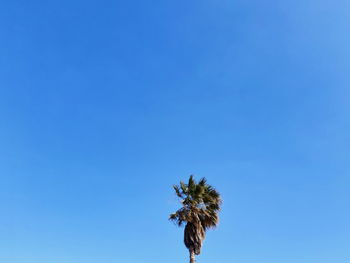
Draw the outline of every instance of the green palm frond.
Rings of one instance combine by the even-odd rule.
[[[212,186],[208,184],[205,178],[200,179],[198,183],[195,180],[193,175],[191,175],[187,184],[181,181],[179,185],[173,185],[176,194],[180,199],[182,207],[174,213],[170,215],[169,219],[175,222],[179,227],[186,223],[185,232],[185,244],[187,248],[194,251],[198,256],[201,246],[204,239],[206,230],[217,226],[219,219],[218,214],[220,210],[222,202],[220,194]]]

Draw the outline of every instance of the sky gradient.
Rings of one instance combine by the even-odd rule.
[[[188,261],[188,253],[182,242],[183,229],[179,229],[166,219],[179,205],[171,186],[193,174],[198,178],[204,177],[222,193],[224,203],[219,227],[208,234],[198,263],[221,262],[252,263],[350,263],[350,190],[350,36],[350,2],[346,0],[331,1],[319,0],[235,0],[146,1],[78,0],[44,1],[2,0],[0,7],[0,263],[176,263]]]

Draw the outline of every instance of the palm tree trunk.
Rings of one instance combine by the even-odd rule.
[[[190,249],[190,263],[195,263],[196,259],[195,261],[195,254],[193,249]]]

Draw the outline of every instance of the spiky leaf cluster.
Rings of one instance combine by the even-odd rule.
[[[202,243],[205,237],[205,231],[218,225],[218,213],[222,202],[220,195],[212,186],[208,185],[206,179],[202,178],[198,183],[194,180],[193,176],[190,176],[188,183],[180,182],[180,185],[174,185],[173,187],[177,196],[181,199],[182,207],[174,213],[170,215],[170,220],[174,221],[180,226],[186,223],[184,240],[186,247],[193,250],[197,254],[199,254]]]

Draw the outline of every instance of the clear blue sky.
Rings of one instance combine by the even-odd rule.
[[[182,242],[182,231],[167,220],[168,214],[179,206],[170,186],[192,174],[206,177],[222,194],[224,203],[219,229],[209,232],[198,263],[221,262],[252,263],[350,263],[350,214],[349,210],[350,160],[350,36],[350,2],[346,0],[264,0],[200,0],[156,1],[68,0],[54,1],[2,0],[0,7],[0,261],[6,263],[176,263],[188,261],[188,253]]]

